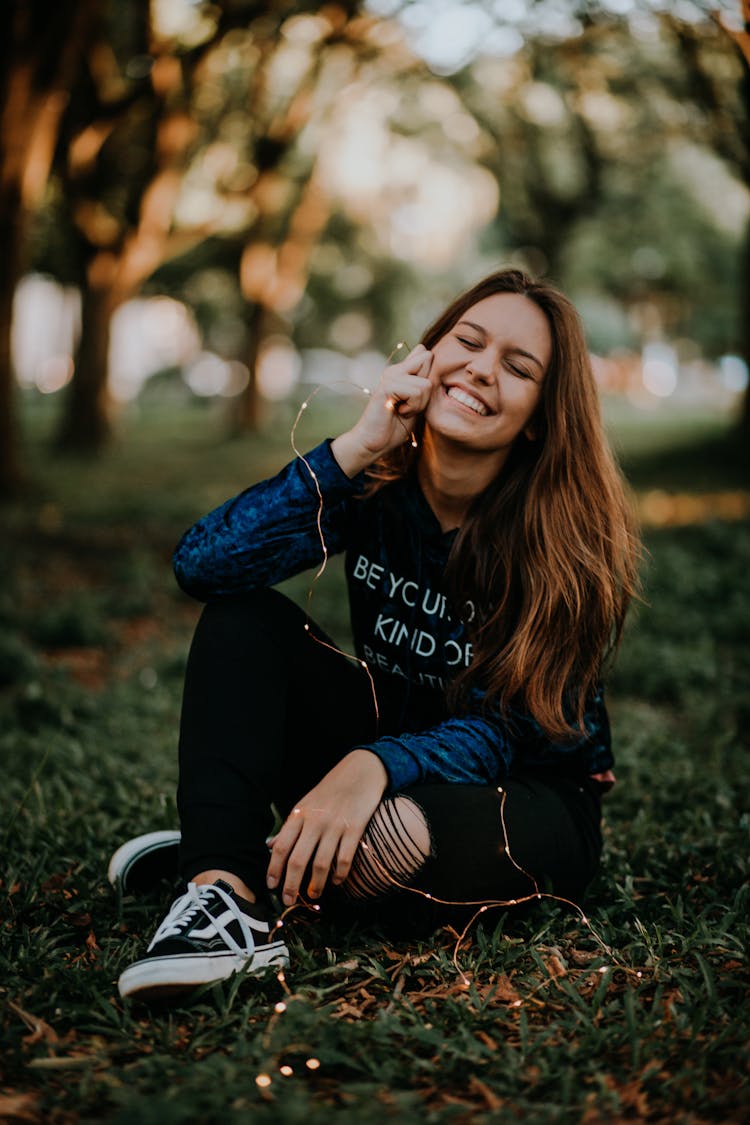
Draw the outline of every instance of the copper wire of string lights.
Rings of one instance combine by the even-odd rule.
[[[311,608],[315,584],[322,576],[327,566],[329,555],[322,524],[324,505],[324,500],[317,475],[309,462],[298,448],[295,441],[296,431],[303,414],[307,409],[310,403],[322,388],[319,384],[300,406],[290,433],[290,444],[295,454],[305,466],[315,486],[318,498],[318,508],[316,516],[317,529],[322,551],[322,560],[311,582],[307,596],[305,630],[317,644],[358,664],[367,675],[372,695],[376,726],[376,734],[379,727],[379,705],[374,680],[366,662],[354,654],[349,653],[316,636],[310,629]],[[360,388],[365,395],[370,393],[367,388]]]
[[[470,981],[459,965],[458,957],[461,944],[476,920],[490,910],[518,906],[534,900],[548,899],[572,908],[600,947],[624,971],[640,979],[643,974],[621,963],[614,952],[599,935],[580,905],[564,896],[541,890],[534,876],[519,864],[512,853],[505,816],[505,806],[508,794],[501,785],[496,789],[500,797],[500,824],[503,842],[502,850],[513,867],[528,880],[533,890],[516,898],[476,900],[447,900],[399,881],[391,873],[380,861],[365,840],[360,845],[380,869],[384,878],[392,888],[415,895],[442,906],[477,908],[456,939],[453,951],[452,962],[465,987],[469,987]],[[310,612],[314,588],[327,567],[329,553],[323,528],[324,499],[316,473],[296,444],[296,431],[303,415],[323,386],[319,384],[302,403],[295,418],[290,435],[291,449],[305,466],[315,486],[318,498],[316,521],[322,552],[322,560],[312,580],[307,597],[307,618],[304,628],[318,644],[358,664],[368,674],[377,724],[379,720],[379,707],[374,680],[366,661],[318,638],[310,629]],[[322,908],[317,904],[310,904],[300,894],[297,902],[285,909],[276,923],[276,928],[283,926],[286,918],[300,907],[317,913]],[[281,970],[276,976],[288,996],[292,994]],[[407,345],[402,342],[396,346],[387,359],[388,364],[401,349],[408,350]],[[270,1084],[270,1076],[263,1074],[256,1079],[260,1087]],[[417,445],[416,439],[403,421],[399,419],[415,449]],[[364,395],[371,395],[370,390],[352,382],[347,385],[358,387]],[[282,1001],[276,1006],[277,1016],[286,1010],[286,1003]],[[398,410],[399,400],[388,400],[389,409]],[[311,1069],[319,1065],[318,1060],[308,1059],[306,1065]],[[602,966],[598,971],[602,973],[607,972],[611,966]],[[520,1008],[522,1001],[517,999],[512,1006]],[[289,1068],[281,1067],[279,1072],[285,1075]]]
[[[305,631],[321,646],[358,664],[368,677],[373,701],[376,735],[379,728],[380,711],[374,680],[366,662],[354,654],[349,653],[317,637],[310,629],[311,607],[315,585],[325,572],[328,562],[329,554],[322,524],[324,508],[324,500],[317,475],[310,464],[296,444],[296,432],[302,416],[322,388],[319,383],[300,405],[290,433],[290,444],[294,453],[305,466],[315,486],[318,498],[318,508],[316,516],[317,530],[322,552],[322,559],[308,590],[306,610],[307,619],[304,626]],[[387,357],[386,364],[390,364],[394,357],[404,349],[408,352],[408,345],[401,340]],[[417,446],[416,439],[396,411],[395,415],[410,439],[413,449]],[[359,388],[366,397],[371,395],[370,389],[350,381],[341,380],[337,383]],[[388,399],[389,409],[397,411],[398,402]]]
[[[528,893],[509,899],[465,900],[447,900],[399,881],[382,863],[365,840],[359,844],[379,868],[385,880],[393,889],[415,895],[440,906],[477,908],[456,938],[452,954],[452,962],[464,988],[469,989],[471,981],[459,964],[460,946],[476,920],[491,910],[517,906],[536,900],[548,899],[573,909],[598,945],[614,964],[600,966],[597,971],[604,975],[614,967],[641,981],[643,973],[623,963],[600,936],[579,904],[563,896],[541,890],[535,877],[517,862],[512,853],[504,810],[509,793],[499,784],[496,791],[500,797],[500,825],[503,843],[502,850],[513,867],[528,880],[531,888]],[[329,553],[323,528],[324,500],[317,475],[296,444],[296,431],[303,415],[323,386],[318,384],[301,405],[294,421],[290,436],[291,449],[305,466],[315,486],[318,498],[316,521],[323,558],[311,582],[307,597],[307,618],[303,627],[316,643],[358,664],[368,676],[372,694],[376,726],[379,722],[379,707],[374,680],[366,661],[318,638],[310,629],[310,613],[315,585],[323,575],[328,564]],[[319,904],[311,903],[299,893],[297,901],[283,911],[275,923],[274,930],[281,929],[290,915],[301,908],[317,914],[321,909]],[[269,1047],[272,1028],[288,1009],[286,999],[276,1003],[264,1040]],[[322,1064],[316,1056],[308,1056],[296,1073],[315,1073]],[[522,999],[511,1001],[510,1008],[521,1008],[524,1002],[533,1001],[536,993],[550,982],[543,981]],[[273,1077],[267,1070],[256,1075],[255,1082],[260,1091],[265,1091],[272,1085]],[[275,1067],[281,1078],[290,1078],[296,1072],[289,1063],[281,1063]],[[275,973],[286,997],[294,996],[282,969]],[[387,359],[388,364],[401,349],[409,350],[405,343],[399,343]],[[416,438],[400,418],[413,448],[417,447]],[[388,400],[388,408],[394,410],[398,419],[398,400]],[[370,389],[350,382],[367,396],[371,394]]]

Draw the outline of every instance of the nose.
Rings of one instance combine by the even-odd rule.
[[[470,362],[466,366],[467,373],[479,383],[488,385],[494,382],[496,374],[496,358],[490,348],[486,348],[479,352],[475,353],[471,358]]]

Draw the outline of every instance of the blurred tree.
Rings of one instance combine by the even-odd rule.
[[[705,295],[683,239],[670,237],[678,212],[703,249],[715,233],[667,158],[674,138],[692,136],[701,152],[714,143],[709,129],[700,130],[684,107],[677,53],[662,36],[643,41],[596,4],[562,4],[575,18],[563,35],[552,17],[562,5],[541,0],[526,10],[526,48],[512,58],[487,55],[451,79],[465,104],[452,103],[445,82],[416,63],[391,24],[360,11],[362,3],[254,3],[248,0],[104,3],[88,0],[88,29],[62,127],[47,215],[67,215],[52,231],[38,261],[81,288],[84,312],[82,338],[58,436],[64,447],[97,449],[109,433],[106,388],[109,324],[115,308],[140,291],[179,290],[204,310],[210,348],[247,363],[252,379],[234,414],[236,427],[256,425],[255,358],[265,335],[298,324],[308,333],[311,299],[302,297],[319,242],[337,244],[339,264],[328,282],[312,285],[313,303],[349,298],[346,250],[375,275],[391,254],[399,263],[398,280],[387,299],[367,285],[367,304],[381,307],[380,321],[404,331],[407,260],[423,241],[417,180],[434,186],[452,164],[459,184],[470,177],[479,158],[501,185],[501,212],[482,249],[496,259],[498,249],[522,248],[528,264],[579,284],[604,285],[615,299],[636,304],[647,289],[667,315]],[[399,179],[363,196],[372,213],[351,209],[348,222],[336,224],[338,200],[320,172],[321,137],[341,124],[333,109],[350,100],[359,74],[368,82],[394,85],[393,150],[400,133],[435,153],[434,163],[415,161],[413,148],[403,153],[414,184]],[[722,299],[722,264],[732,253],[728,239],[716,261],[716,306]],[[242,299],[230,299],[216,272],[240,279]],[[399,214],[383,239],[383,213],[389,206]],[[424,257],[424,292],[435,292],[436,283]],[[734,74],[724,51],[720,61],[725,87]],[[660,207],[665,190],[680,207]],[[491,10],[506,19],[504,5]]]
[[[683,79],[678,95],[686,97],[701,111],[696,123],[706,145],[711,146],[731,167],[750,191],[750,0],[739,0],[742,11],[742,28],[737,30],[711,10],[712,24],[696,26],[665,12],[663,19],[679,46],[684,66]],[[750,371],[750,218],[746,225],[741,261],[741,271],[738,289],[740,304],[738,349]],[[741,432],[750,436],[750,381],[744,396],[740,420]],[[726,43],[732,44],[734,67],[727,60]]]
[[[483,158],[500,183],[501,209],[484,246],[516,250],[532,269],[548,273],[577,293],[602,291],[637,315],[646,302],[654,313],[648,331],[694,335],[708,354],[717,355],[733,346],[739,325],[746,323],[745,307],[737,304],[737,230],[732,230],[729,197],[737,180],[736,161],[717,161],[710,153],[716,146],[703,115],[688,108],[694,99],[686,87],[682,57],[675,44],[671,24],[653,18],[638,26],[600,13],[582,24],[579,33],[555,40],[542,34],[528,39],[523,50],[500,66],[484,57],[454,78],[464,99],[482,125],[487,141]],[[717,28],[707,22],[694,32],[712,39],[717,111],[722,107],[735,149],[742,150],[741,133],[746,116],[736,93],[740,70]]]
[[[15,382],[10,347],[13,295],[26,265],[26,238],[30,218],[44,192],[63,114],[82,51],[86,50],[92,28],[92,3],[88,0],[62,0],[51,6],[43,0],[6,0],[0,16],[0,242],[3,248],[4,268],[0,276],[0,494],[9,494],[19,485],[20,469],[15,422],[14,395]]]
[[[188,112],[190,79],[200,59],[229,19],[224,8],[198,12],[191,28],[194,38],[186,45],[177,45],[172,37],[158,35],[151,23],[154,6],[147,0],[131,0],[127,5],[98,7],[97,34],[84,57],[62,126],[55,162],[68,219],[68,244],[75,280],[81,294],[81,335],[57,437],[58,449],[95,452],[107,441],[110,429],[107,388],[110,329],[113,313],[134,294],[168,255],[180,252],[189,242],[205,235],[205,229],[174,231],[173,214],[187,155],[196,130]],[[232,6],[232,18],[239,18],[239,10]]]
[[[257,424],[256,359],[264,335],[293,309],[303,294],[311,251],[328,218],[328,203],[315,175],[316,129],[338,91],[362,61],[380,53],[372,31],[379,21],[358,16],[359,0],[341,0],[330,4],[236,2],[192,7],[193,21],[171,35],[161,28],[147,0],[132,0],[86,65],[68,113],[58,152],[58,169],[69,214],[83,306],[82,337],[58,437],[61,449],[96,450],[106,441],[109,429],[106,392],[109,327],[113,312],[171,260],[176,263],[197,242],[216,235],[213,246],[226,256],[238,254],[243,328],[233,343],[250,371],[250,382],[235,408],[235,427],[252,428]]]

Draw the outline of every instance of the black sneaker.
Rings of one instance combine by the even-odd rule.
[[[161,830],[144,834],[129,840],[119,847],[111,857],[108,868],[108,879],[113,886],[120,886],[124,894],[144,893],[154,889],[163,879],[177,880],[179,871],[179,849],[181,834],[176,830]]]
[[[161,996],[173,996],[202,985],[227,979],[235,972],[257,973],[269,966],[284,966],[288,964],[288,951],[284,942],[274,938],[278,930],[266,907],[260,904],[252,904],[239,897],[225,881],[219,880],[214,884],[198,886],[189,882],[187,892],[177,899],[156,932],[145,956],[125,970],[117,983],[122,998],[150,999]]]

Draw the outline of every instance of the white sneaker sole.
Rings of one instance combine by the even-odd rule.
[[[135,963],[123,972],[118,981],[118,989],[121,997],[141,999],[174,995],[208,984],[227,979],[235,973],[256,973],[273,966],[283,967],[289,964],[288,950],[284,942],[274,942],[256,949],[251,957],[245,957],[229,952],[194,954],[180,954],[143,960]]]
[[[166,845],[178,845],[182,834],[176,830],[161,830],[144,834],[127,841],[118,848],[111,857],[108,868],[108,880],[115,887],[127,874],[128,870],[134,861],[162,848]]]

